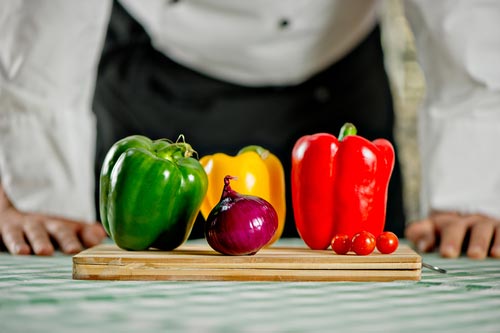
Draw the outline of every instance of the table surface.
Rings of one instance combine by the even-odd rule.
[[[442,259],[436,253],[423,255],[423,261],[447,269],[448,274],[442,274],[423,268],[421,281],[378,282],[374,283],[346,282],[177,282],[155,281],[93,281],[72,279],[72,257],[58,253],[52,257],[14,256],[0,252],[0,332],[92,332],[149,332],[160,329],[171,332],[328,332],[382,331],[389,332],[500,332],[500,260],[490,259],[479,261],[464,258]],[[279,241],[280,246],[302,244],[300,240],[286,239]]]

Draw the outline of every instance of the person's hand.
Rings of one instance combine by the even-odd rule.
[[[100,222],[91,224],[62,218],[39,214],[25,213],[19,211],[13,206],[0,185],[0,240],[10,253],[25,255],[31,254],[42,255],[52,255],[55,250],[54,244],[64,253],[71,254],[77,253],[85,247],[90,247],[99,244],[107,236]]]
[[[442,256],[448,258],[455,258],[460,256],[463,243],[467,233],[470,235],[468,245],[466,252],[467,256],[474,259],[483,259],[488,256],[496,258],[500,258],[500,220],[479,214],[464,215],[450,212],[433,212],[428,218],[411,223],[405,230],[405,237],[417,246],[418,250],[422,252],[428,252],[433,250],[438,244],[439,238],[439,251]]]

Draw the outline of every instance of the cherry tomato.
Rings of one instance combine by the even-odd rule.
[[[333,237],[333,238],[331,242],[331,246],[333,251],[338,254],[341,255],[347,254],[350,250],[351,248],[351,240],[348,235],[344,234],[338,234]]]
[[[398,238],[393,232],[385,231],[387,232],[383,232],[377,237],[376,242],[376,246],[379,252],[383,254],[388,254],[392,253],[397,249],[399,241],[398,242]]]
[[[353,236],[352,241],[352,249],[356,254],[361,255],[367,255],[371,254],[374,250],[376,246],[376,238],[370,232],[366,231],[361,231]]]

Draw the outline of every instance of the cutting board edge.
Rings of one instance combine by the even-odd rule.
[[[321,274],[316,270],[315,275],[307,274],[301,274],[297,275],[295,271],[287,270],[253,270],[250,273],[248,269],[236,270],[212,270],[208,272],[197,270],[169,270],[167,275],[160,272],[146,272],[127,274],[123,274],[131,272],[121,272],[113,269],[105,274],[100,273],[93,273],[93,266],[89,267],[81,266],[79,270],[73,270],[73,279],[78,280],[140,281],[196,281],[200,282],[205,281],[227,281],[242,282],[246,281],[263,282],[346,282],[380,282],[403,281],[421,281],[421,270],[398,270],[399,275],[391,275],[389,270],[321,270]],[[209,273],[207,275],[199,273]]]
[[[145,280],[184,281],[313,281],[321,282],[350,281],[369,282],[407,280],[419,281],[421,277],[421,256],[405,245],[398,249],[401,256],[376,254],[368,256],[358,256],[354,255],[342,256],[334,254],[331,250],[317,251],[302,247],[277,247],[260,250],[255,256],[223,256],[204,246],[186,247],[181,251],[142,251],[136,252],[122,250],[113,245],[102,245],[73,256],[73,280]],[[403,258],[409,262],[397,262]],[[200,256],[196,253],[206,253]],[[373,261],[382,259],[382,262]],[[194,249],[194,254],[190,253]]]

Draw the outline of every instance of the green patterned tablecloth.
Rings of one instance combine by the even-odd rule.
[[[435,254],[424,255],[424,261],[448,269],[448,274],[440,274],[424,268],[420,282],[403,281],[386,283],[302,282],[293,283],[273,282],[193,282],[81,281],[72,279],[72,257],[59,254],[52,257],[17,256],[0,253],[0,332],[72,332],[249,332],[381,332],[500,332],[500,261],[491,259],[476,261],[465,258],[450,260],[441,258]]]

